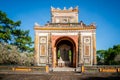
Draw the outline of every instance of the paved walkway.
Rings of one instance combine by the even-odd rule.
[[[18,72],[17,74],[17,71],[15,75],[15,73],[0,73],[0,80],[120,80],[120,74],[112,73],[81,73],[67,72],[53,72],[46,74],[48,73],[41,73],[39,74],[34,72],[29,74],[30,73],[22,72]]]

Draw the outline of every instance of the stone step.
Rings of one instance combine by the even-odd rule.
[[[70,68],[64,67],[60,68],[62,67],[56,67],[58,68],[53,68],[54,73],[56,71],[75,71],[75,68]]]

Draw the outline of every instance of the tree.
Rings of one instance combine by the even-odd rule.
[[[27,66],[32,66],[34,61],[33,62],[34,58],[32,51],[31,53],[26,52],[20,53],[17,47],[12,45],[6,44],[1,44],[0,42],[0,65],[20,65],[24,66],[22,65]]]
[[[33,51],[33,48],[29,47],[32,46],[33,43],[31,37],[29,35],[29,30],[23,31],[25,30],[17,29],[19,30],[15,30],[13,31],[14,35],[14,38],[15,40],[13,44],[17,46],[18,46],[18,49],[19,47],[21,52],[27,51],[29,52]]]
[[[4,12],[0,11],[0,42],[5,43],[3,42],[10,43],[12,42],[12,38],[13,34],[12,36],[12,31],[18,27],[18,25],[19,27],[21,22],[19,21],[15,22],[8,18],[7,17],[7,16]]]
[[[21,30],[20,27],[21,22],[19,21],[15,22],[7,17],[7,16],[4,12],[0,11],[0,43],[6,43],[10,44],[15,45],[18,47],[21,52],[27,51],[31,52],[29,51],[33,51],[32,45],[33,43],[31,37],[29,35],[29,31],[27,30]]]
[[[0,64],[7,64],[8,65],[13,64],[17,64],[19,60],[20,55],[19,54],[18,50],[16,46],[14,46],[7,44],[1,44],[0,42]]]
[[[109,48],[106,52],[104,58],[105,56],[105,60],[104,60],[106,65],[114,65],[114,61],[115,55],[113,48]]]
[[[0,64],[7,63],[8,59],[8,46],[5,45],[0,43]]]
[[[97,53],[97,60],[98,64],[102,65],[103,63],[104,65],[104,60],[105,56],[104,58],[105,54],[105,50],[98,50]]]
[[[15,46],[9,45],[9,47],[8,60],[9,64],[18,65],[19,59],[20,59],[20,55],[18,51],[18,48]]]
[[[113,48],[109,48],[108,50],[98,50],[97,53],[97,58],[98,64],[102,64],[101,63],[105,65],[120,65],[120,58],[119,60],[120,56],[120,44],[116,45],[114,45]]]
[[[32,45],[33,43],[31,37],[29,35],[29,30],[24,30],[20,29],[20,26],[21,22],[19,21],[15,22],[7,17],[6,13],[5,13],[1,11],[0,12],[0,64],[9,65],[33,65],[33,47],[32,49],[33,45]],[[27,53],[29,52],[30,52],[32,53]],[[23,54],[24,56],[24,57],[22,56]],[[25,51],[26,53],[24,53]],[[24,63],[21,63],[22,62]]]
[[[115,63],[120,65],[120,44],[118,45],[114,45],[113,48],[115,50],[115,54],[116,54],[114,59]]]

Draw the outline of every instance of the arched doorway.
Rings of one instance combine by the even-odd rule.
[[[73,40],[71,38],[67,37],[62,37],[58,39],[57,40],[55,45],[56,49],[56,66],[61,67],[75,67],[76,61],[75,50],[76,52],[75,44]]]

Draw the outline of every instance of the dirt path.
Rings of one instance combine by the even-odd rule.
[[[27,73],[17,74],[12,74],[8,73],[10,74],[5,73],[5,74],[0,73],[0,80],[120,80],[120,74],[110,73],[81,73],[67,72],[54,72],[50,73],[46,74],[47,73],[41,74],[34,74],[36,73],[32,74]]]

